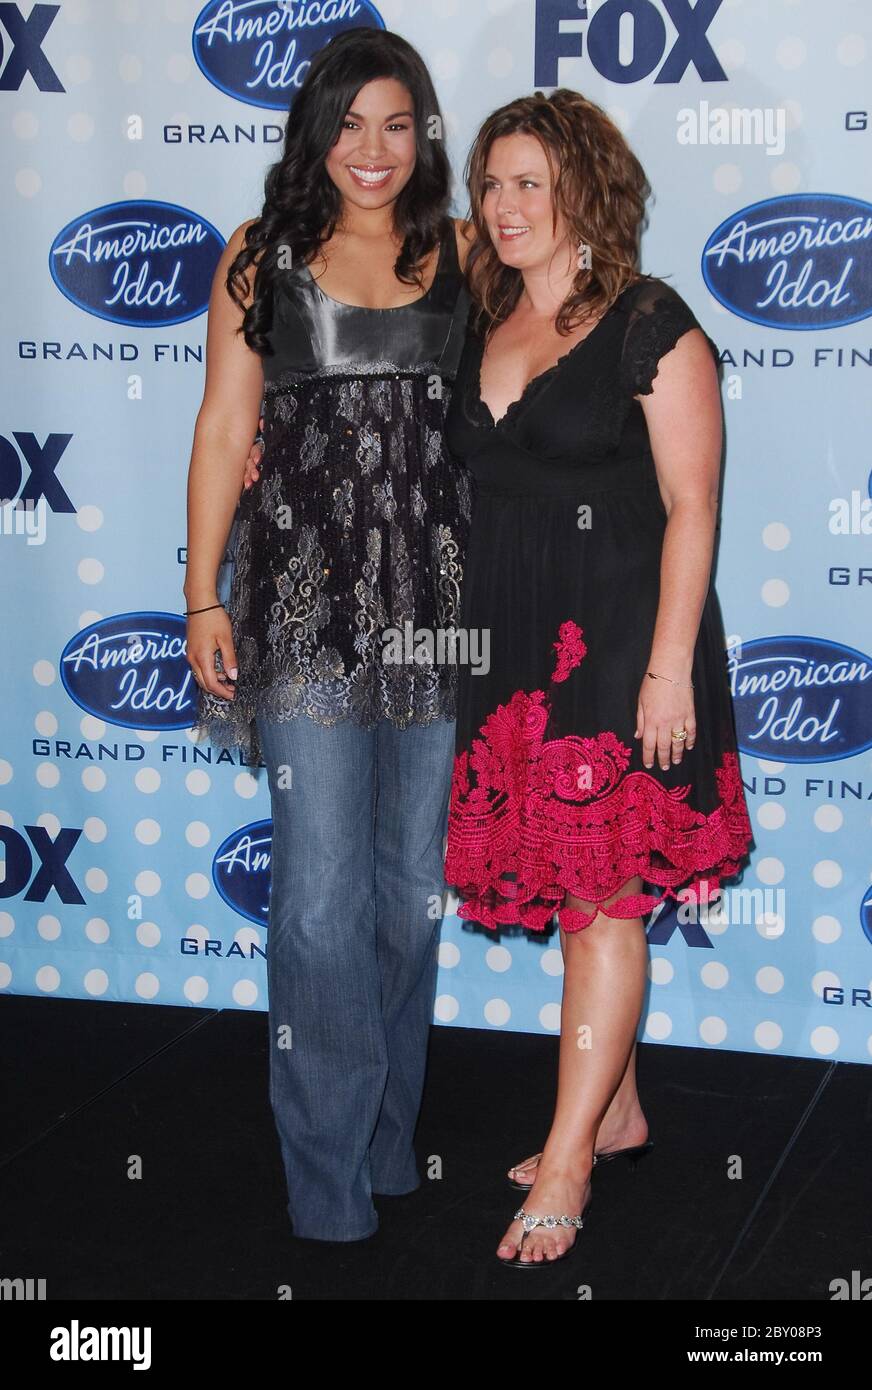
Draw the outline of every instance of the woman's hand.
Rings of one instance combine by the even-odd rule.
[[[262,415],[259,421],[259,431],[252,445],[246,462],[243,480],[243,489],[248,491],[260,478],[260,467],[264,453],[263,432],[264,421]]]
[[[694,745],[696,726],[693,691],[686,682],[676,686],[669,680],[657,678],[653,679],[646,674],[639,692],[635,738],[642,738],[642,759],[645,767],[652,767],[656,755],[663,770],[681,762],[685,747],[690,750]],[[676,739],[673,732],[687,730],[687,739]]]
[[[194,677],[201,689],[226,700],[233,699],[235,694],[234,683],[237,677],[237,661],[233,642],[230,618],[222,606],[187,617],[187,635],[186,656]],[[216,667],[216,652],[220,663]]]

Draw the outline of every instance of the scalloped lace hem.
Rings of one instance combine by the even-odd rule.
[[[239,689],[231,702],[201,692],[194,730],[218,748],[239,748],[251,761],[260,760],[262,752],[256,721],[260,718],[280,723],[296,718],[309,718],[323,727],[332,727],[349,721],[369,730],[384,718],[401,730],[416,724],[426,725],[438,720],[450,722],[455,719],[455,691],[450,688],[428,686],[412,692],[409,700],[386,702],[378,698],[381,692],[378,688],[362,691],[356,703],[350,702],[347,689],[337,690],[329,684],[275,682],[271,687],[245,695]]]

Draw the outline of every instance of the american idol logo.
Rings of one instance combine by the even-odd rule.
[[[213,859],[212,874],[214,884],[222,899],[235,911],[260,926],[267,926],[272,836],[272,821],[267,819],[241,827],[228,836],[218,848]]]
[[[872,204],[840,195],[805,193],[767,199],[734,213],[711,234],[702,253],[702,274],[712,294],[731,312],[754,323],[791,330],[828,329],[859,321],[872,314]]]
[[[209,0],[195,20],[192,36],[193,51],[196,62],[207,79],[226,94],[253,105],[286,111],[304,80],[314,54],[339,32],[355,27],[384,28],[384,22],[370,0]]]
[[[145,327],[164,327],[190,320],[207,310],[214,272],[226,243],[213,225],[188,209],[170,203],[142,200],[105,205],[72,219],[58,234],[51,247],[49,263],[53,280],[65,297],[84,311],[115,323]]]
[[[783,636],[753,640],[727,654],[735,710],[739,747],[748,754],[788,762],[816,762],[843,759],[872,748],[872,658],[852,648],[823,639],[801,636]]]
[[[186,632],[184,619],[180,615],[160,612],[126,613],[99,620],[76,634],[66,645],[60,657],[60,673],[65,690],[80,707],[96,717],[127,728],[174,730],[191,727],[196,714],[196,688],[186,657]]]
[[[861,902],[860,915],[862,929],[870,945],[872,945],[872,885],[867,890]]]

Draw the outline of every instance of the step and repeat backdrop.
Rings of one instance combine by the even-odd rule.
[[[265,1010],[271,831],[266,771],[192,737],[195,692],[184,657],[185,484],[204,376],[207,298],[217,258],[234,228],[260,210],[264,170],[277,158],[288,108],[314,51],[349,24],[393,28],[419,48],[436,79],[456,178],[455,213],[466,212],[462,166],[475,129],[492,108],[536,88],[575,87],[606,108],[641,159],[653,188],[641,268],[671,281],[721,349],[727,445],[718,583],[756,851],[748,871],[702,914],[675,907],[650,923],[650,987],[639,1035],[648,1041],[869,1062],[872,1051],[872,523],[869,382],[872,359],[872,203],[869,117],[872,4],[854,0],[674,0],[212,0],[63,0],[0,5],[0,92],[5,180],[0,552],[3,601],[0,772],[0,987],[9,993]],[[444,1025],[558,1032],[562,961],[557,937],[491,936],[466,929],[447,896],[435,1017]]]

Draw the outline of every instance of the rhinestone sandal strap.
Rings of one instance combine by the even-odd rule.
[[[583,1226],[583,1220],[581,1216],[562,1215],[558,1216],[549,1214],[544,1216],[527,1214],[523,1206],[516,1213],[513,1219],[522,1221],[526,1234],[540,1226],[552,1230],[559,1226],[568,1227],[574,1227],[581,1230]]]

